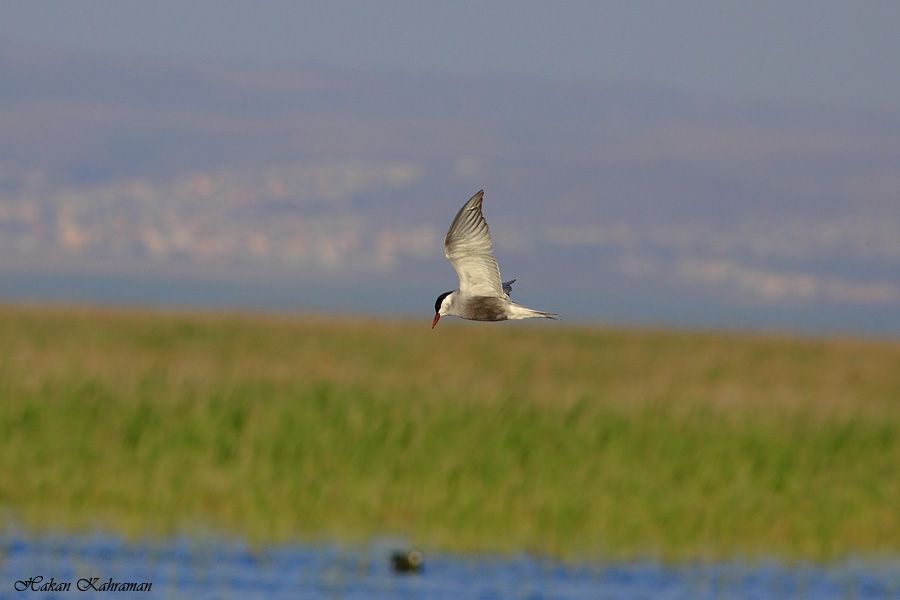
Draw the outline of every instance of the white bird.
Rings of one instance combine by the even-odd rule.
[[[471,320],[484,321],[497,321],[533,318],[558,318],[557,314],[530,309],[510,301],[511,286],[516,280],[502,282],[498,265],[492,253],[493,246],[488,226],[482,213],[483,189],[471,197],[457,214],[447,233],[444,244],[445,256],[455,270],[459,280],[459,289],[442,293],[435,302],[435,314],[432,325],[433,329],[442,316],[449,315]]]

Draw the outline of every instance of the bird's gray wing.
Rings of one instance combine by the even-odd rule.
[[[506,295],[510,295],[512,290],[512,284],[516,282],[517,280],[518,279],[514,279],[507,282],[503,282],[502,285],[503,290]]]
[[[482,213],[483,189],[470,198],[457,214],[447,233],[444,245],[446,257],[458,275],[461,293],[474,296],[505,297],[498,265],[492,253],[492,241],[487,223]]]

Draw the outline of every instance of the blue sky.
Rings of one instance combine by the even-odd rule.
[[[189,2],[122,2],[113,0],[70,3],[44,1],[3,3],[0,36],[9,43],[66,50],[186,59],[281,61],[306,61],[338,66],[497,75],[512,74],[591,82],[658,85],[689,93],[757,101],[786,101],[830,105],[893,108],[900,106],[900,80],[895,60],[900,54],[900,5],[890,1],[855,3],[832,0],[799,1],[569,2],[556,3],[507,1],[418,2],[272,1],[259,3],[204,0]]]
[[[574,321],[900,334],[900,77],[893,58],[900,55],[900,8],[888,2],[560,4],[494,3],[223,3],[33,2],[2,5],[0,20],[0,299],[349,311],[427,317],[436,295],[456,283],[441,253],[441,238],[458,206],[481,187],[504,276],[520,278],[516,296],[522,303],[562,313]]]

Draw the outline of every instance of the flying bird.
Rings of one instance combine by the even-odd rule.
[[[492,252],[493,246],[488,226],[482,212],[484,191],[480,190],[467,201],[457,214],[449,229],[444,242],[445,255],[458,276],[460,288],[440,294],[436,299],[432,330],[442,316],[449,315],[471,320],[484,321],[497,321],[533,318],[558,318],[558,314],[530,309],[510,301],[511,286],[517,279],[502,283],[498,264]]]

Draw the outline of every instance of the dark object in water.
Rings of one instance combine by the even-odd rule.
[[[420,572],[423,566],[423,556],[421,552],[417,550],[410,550],[406,551],[394,551],[391,556],[391,560],[394,572],[400,574],[406,574]]]

